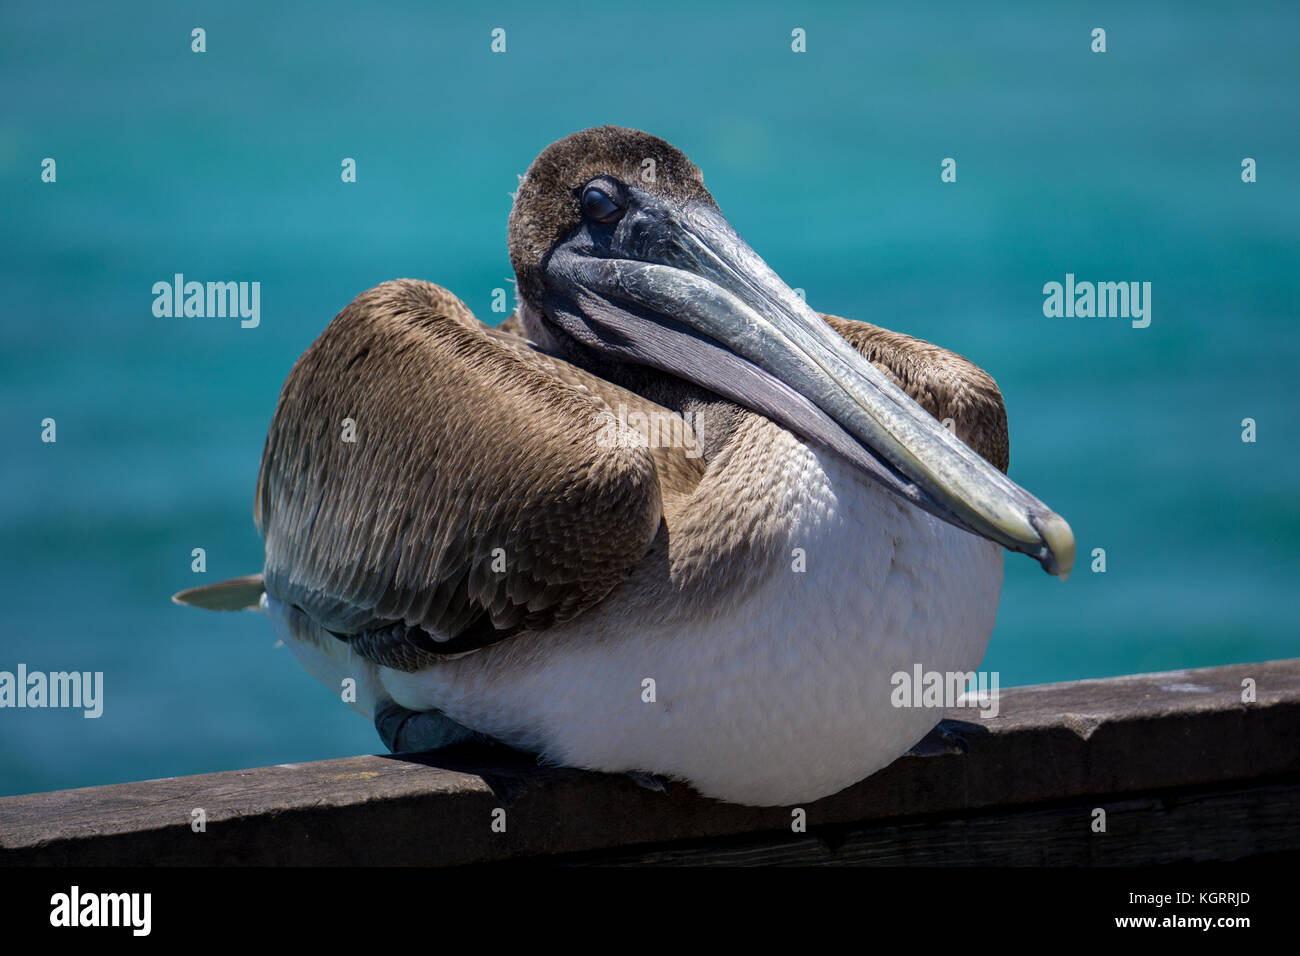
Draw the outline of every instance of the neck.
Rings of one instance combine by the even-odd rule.
[[[518,309],[519,319],[527,337],[539,350],[563,360],[684,417],[692,426],[706,464],[716,458],[733,438],[740,423],[754,413],[694,383],[650,367],[629,364],[604,358],[566,334],[526,301],[521,300]]]

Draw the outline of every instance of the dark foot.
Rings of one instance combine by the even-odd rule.
[[[393,753],[437,750],[468,741],[485,739],[477,733],[461,725],[437,710],[418,712],[407,709],[391,701],[381,701],[376,708],[374,723],[383,743]]]

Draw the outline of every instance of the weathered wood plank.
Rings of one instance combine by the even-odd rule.
[[[679,784],[667,796],[640,788],[624,778],[505,761],[457,765],[449,757],[364,757],[0,798],[0,864],[460,864],[596,852],[695,841],[762,837],[759,842],[781,843],[790,832],[791,809],[736,807],[701,798]],[[1228,792],[1300,780],[1300,659],[1003,690],[999,716],[987,720],[970,711],[950,711],[944,734],[934,733],[916,751],[851,789],[806,806],[809,831],[908,825],[908,819],[947,817],[954,827],[982,812],[1017,817],[1042,806],[1198,788]],[[1292,832],[1262,810],[1255,830],[1278,837],[1277,849],[1298,848]],[[902,860],[906,842],[891,856],[865,836],[863,859]],[[207,814],[207,832],[191,832],[191,810],[202,807]],[[1257,702],[1242,703],[1242,680],[1255,681]],[[506,809],[506,833],[492,832],[495,809]]]
[[[942,866],[1142,865],[1239,860],[1273,854],[1284,848],[1300,848],[1300,783],[1221,791],[1195,791],[1040,809],[1032,809],[856,828],[827,828],[825,833],[782,839],[723,841],[613,854],[589,854],[560,860],[569,865],[644,866],[877,865]],[[1093,811],[1099,807],[1106,812],[1106,832],[1093,831]]]

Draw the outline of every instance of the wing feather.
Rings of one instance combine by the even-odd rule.
[[[823,314],[823,318],[862,355],[887,374],[912,398],[938,420],[952,419],[956,435],[993,465],[1006,474],[1009,464],[1009,441],[1006,411],[1001,393],[994,379],[981,368],[962,356],[925,341],[864,322]]]
[[[283,388],[263,452],[254,517],[266,540],[265,588],[381,663],[412,668],[428,664],[428,656],[468,651],[526,629],[539,630],[570,619],[603,598],[644,555],[661,525],[662,503],[654,456],[648,448],[602,442],[601,411],[609,411],[593,375],[532,351],[520,337],[486,328],[455,296],[429,283],[400,279],[366,291],[342,311],[296,363]]]

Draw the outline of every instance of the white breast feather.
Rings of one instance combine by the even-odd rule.
[[[785,546],[748,599],[705,623],[687,621],[676,626],[622,617],[617,592],[570,624],[535,636],[523,636],[414,674],[379,667],[379,680],[395,701],[416,711],[437,708],[465,725],[560,764],[614,772],[639,770],[686,780],[705,795],[750,805],[791,805],[834,793],[892,762],[926,734],[943,715],[935,709],[893,707],[891,676],[901,670],[971,671],[980,664],[994,624],[1003,574],[1001,548],[893,500],[831,453],[808,448],[790,434],[772,425],[773,501],[785,521]],[[795,547],[806,552],[806,573],[791,570]],[[655,702],[642,700],[647,677],[655,681]]]

